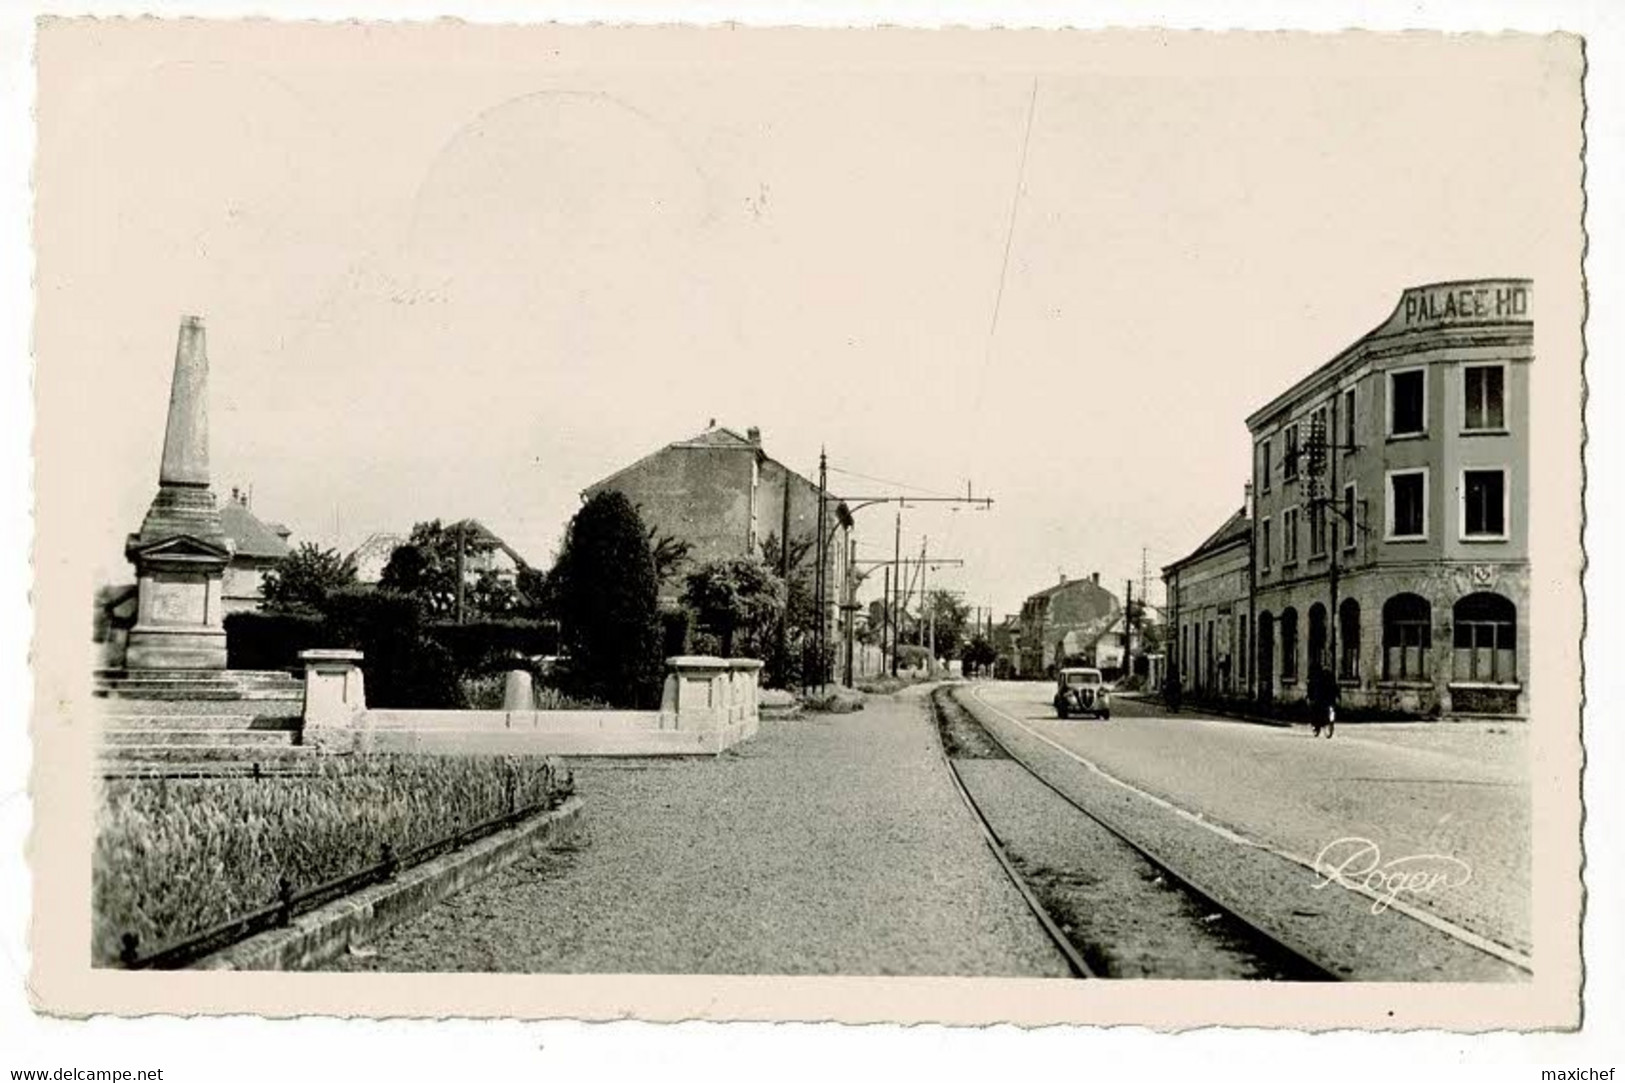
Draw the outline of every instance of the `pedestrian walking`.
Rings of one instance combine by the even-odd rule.
[[[1336,705],[1340,691],[1328,667],[1317,665],[1311,673],[1309,684],[1309,698],[1312,734],[1316,737],[1321,736],[1323,730],[1328,739],[1332,737],[1335,725]]]

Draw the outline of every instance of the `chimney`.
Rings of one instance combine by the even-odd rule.
[[[1062,571],[1059,575],[1059,581],[1060,585],[1065,585],[1067,582],[1067,575]]]
[[[1090,579],[1092,584],[1098,586],[1099,584],[1099,572],[1097,571],[1091,573]]]
[[[758,426],[750,426],[747,431],[747,439],[753,445],[761,447],[761,432]]]

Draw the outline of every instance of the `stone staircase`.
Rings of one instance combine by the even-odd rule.
[[[310,749],[299,744],[304,700],[303,681],[281,671],[174,671],[134,673],[112,670],[97,672],[95,691],[105,710],[97,761],[98,773],[105,777],[209,777],[297,773],[310,767]]]

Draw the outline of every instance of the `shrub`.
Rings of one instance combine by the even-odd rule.
[[[466,708],[481,710],[498,710],[504,707],[506,680],[506,673],[491,673],[480,675],[462,677],[459,682],[462,701]]]
[[[457,668],[450,652],[425,634],[420,605],[412,597],[392,590],[359,588],[336,591],[327,600],[328,631],[335,641],[326,645],[347,647],[362,651],[369,706],[400,708],[461,708],[463,703]]]
[[[471,676],[528,667],[523,660],[533,656],[556,654],[560,646],[556,624],[533,619],[508,618],[485,620],[461,624],[442,622],[432,623],[426,627],[426,634],[449,652],[458,671]]]
[[[660,616],[662,628],[662,650],[664,657],[672,657],[689,653],[693,621],[692,614],[686,609],[664,610]]]
[[[647,532],[635,509],[622,493],[607,490],[590,498],[570,523],[558,561],[549,577],[562,627],[563,649],[571,661],[567,673],[571,693],[605,701],[619,707],[641,707],[657,701],[662,677],[660,627],[656,608],[657,578]]]
[[[914,669],[926,667],[931,660],[931,655],[927,648],[914,644],[899,644],[897,651],[899,668]]]
[[[324,758],[312,776],[207,780],[113,780],[103,786],[93,864],[93,962],[104,965],[117,959],[123,934],[135,933],[142,954],[272,904],[284,876],[297,893],[378,864],[386,843],[399,858],[519,809],[556,807],[573,789],[568,770],[559,761],[538,757],[480,757],[378,756]]]

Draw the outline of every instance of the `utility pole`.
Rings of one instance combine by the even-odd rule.
[[[894,538],[894,548],[892,590],[900,593],[901,582],[900,511],[896,515]],[[900,643],[901,617],[900,611],[894,619],[894,630],[891,663],[891,675],[895,678],[899,672],[898,647]]]
[[[1126,583],[1124,617],[1124,676],[1131,676],[1133,672],[1133,636],[1135,625],[1137,621],[1133,606],[1133,597],[1132,592],[1133,582],[1130,578]]]
[[[1256,497],[1257,488],[1254,482],[1247,482],[1244,489],[1244,504],[1249,519],[1248,540],[1248,567],[1249,579],[1248,602],[1248,639],[1245,660],[1247,668],[1247,691],[1249,699],[1256,701],[1261,698],[1258,677],[1259,651],[1258,647],[1259,631],[1257,621],[1257,578],[1258,568],[1257,549],[1258,541]],[[1256,470],[1257,452],[1255,448],[1253,455]]]
[[[826,549],[827,457],[825,449],[821,447],[819,465],[819,493],[816,532],[816,552],[818,562],[815,575],[817,612],[814,641],[815,653],[816,681],[822,693],[826,682],[825,652],[827,612],[825,603],[826,575]]]
[[[846,688],[854,687],[853,663],[854,659],[855,615],[857,611],[856,594],[856,579],[854,572],[856,561],[856,542],[848,533],[845,582],[847,596],[844,652],[845,660],[844,672]]]
[[[880,643],[882,655],[882,671],[884,671],[892,633],[892,566],[888,565],[883,570],[882,629]]]
[[[926,589],[927,571],[926,559],[928,539],[922,535],[920,576],[921,596],[920,603],[921,611],[917,638],[920,646],[924,647],[926,643],[926,626],[928,599],[928,594]]]
[[[785,470],[784,474],[781,517],[780,546],[780,574],[786,590],[786,603],[780,619],[778,633],[778,651],[779,663],[785,671],[777,676],[778,680],[788,683],[790,667],[788,651],[788,629],[789,613],[788,594],[790,586],[791,471]]]
[[[1320,439],[1326,449],[1323,453],[1330,466],[1330,485],[1324,497],[1325,503],[1321,509],[1322,531],[1329,550],[1328,570],[1330,603],[1327,618],[1328,666],[1331,671],[1332,688],[1335,693],[1339,670],[1338,634],[1339,630],[1339,530],[1329,529],[1335,521],[1333,509],[1338,493],[1338,460],[1341,456],[1336,453],[1341,444],[1334,439],[1339,430],[1337,410],[1341,395],[1333,395],[1329,410],[1329,432],[1323,430]]]

